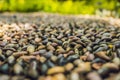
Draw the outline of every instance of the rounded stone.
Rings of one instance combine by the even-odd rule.
[[[27,50],[29,53],[33,53],[35,50],[35,46],[31,45],[30,44],[27,48]]]
[[[48,76],[49,75],[57,73],[61,73],[65,72],[65,71],[64,67],[58,66],[57,66],[50,68],[47,72]]]

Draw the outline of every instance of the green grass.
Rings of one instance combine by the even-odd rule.
[[[58,0],[60,1],[56,0],[0,0],[0,12],[7,12],[5,11],[14,12],[34,12],[39,11],[50,12],[55,13],[70,14],[95,14],[96,9],[97,10],[101,10],[103,9],[111,11],[120,11],[120,9],[118,8],[117,8],[120,4],[120,3],[117,2],[117,0],[73,0],[75,1],[71,0],[66,0],[62,1]]]

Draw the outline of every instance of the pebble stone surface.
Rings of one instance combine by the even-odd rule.
[[[0,15],[0,80],[120,80],[120,26],[119,22],[120,20],[111,19],[111,18],[106,19],[93,17],[77,16],[72,16],[53,14],[44,14],[46,13],[39,14],[33,13],[24,14],[26,13],[18,14],[20,13],[14,14],[5,13],[1,14]]]

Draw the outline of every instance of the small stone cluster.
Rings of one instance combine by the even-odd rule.
[[[0,24],[0,78],[3,80],[104,80],[120,80],[120,28],[115,25],[111,25],[107,22],[103,20],[85,19],[69,17],[59,16],[54,16],[50,15],[46,17],[45,14],[43,17],[37,16],[38,17],[32,16],[27,17],[23,16],[15,16],[2,16]],[[24,18],[22,20],[20,17]],[[8,20],[12,22],[7,22]]]

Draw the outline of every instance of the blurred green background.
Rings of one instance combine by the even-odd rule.
[[[39,11],[46,12],[58,13],[67,14],[96,14],[100,15],[115,16],[120,16],[120,0],[0,0],[0,12],[35,12]]]

